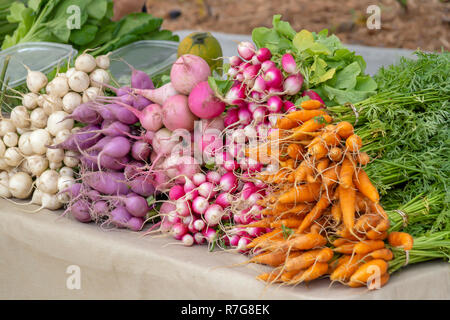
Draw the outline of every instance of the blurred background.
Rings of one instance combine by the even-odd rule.
[[[272,16],[277,13],[282,14],[282,19],[289,21],[295,30],[305,29],[316,31],[326,28],[340,37],[343,42],[350,44],[358,44],[374,46],[430,50],[450,49],[450,0],[384,0],[380,1],[372,0],[288,0],[278,1],[254,0],[115,0],[126,4],[122,6],[122,10],[137,10],[144,1],[148,13],[164,18],[163,28],[173,30],[190,29],[216,31],[241,34],[250,34],[253,28],[261,26],[271,26]],[[381,30],[369,30],[366,26],[367,15],[366,10],[369,5],[378,5],[381,10]]]

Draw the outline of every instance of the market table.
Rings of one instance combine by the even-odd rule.
[[[173,239],[159,236],[148,236],[124,230],[106,230],[97,225],[79,223],[69,216],[60,217],[62,211],[52,212],[45,210],[33,214],[25,212],[35,210],[37,206],[17,206],[6,200],[0,200],[0,299],[450,299],[450,265],[445,262],[432,262],[411,266],[395,274],[386,286],[379,290],[370,292],[363,288],[351,289],[336,283],[330,286],[330,281],[326,279],[315,281],[307,286],[303,285],[295,287],[266,286],[254,278],[265,267],[241,264],[247,260],[243,255],[220,251],[208,252],[206,246],[183,247]],[[367,73],[374,74],[379,67],[395,63],[401,55],[411,57],[412,50],[373,48],[361,46],[347,46],[364,57],[367,63]],[[222,44],[224,56],[235,55],[237,41],[250,40],[248,35],[230,35],[213,32]],[[67,284],[79,271],[81,289],[69,289]],[[178,32],[181,38],[191,32],[187,30]]]

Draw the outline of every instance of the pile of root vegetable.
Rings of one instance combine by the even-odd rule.
[[[264,172],[256,177],[268,184],[267,198],[258,203],[266,208],[262,213],[264,218],[251,226],[266,227],[278,226],[272,231],[254,239],[249,245],[255,254],[249,262],[265,264],[276,268],[272,272],[261,274],[258,278],[268,282],[281,282],[285,284],[294,285],[312,280],[329,273],[331,281],[338,281],[351,287],[366,286],[370,289],[378,288],[386,283],[389,278],[388,261],[393,260],[393,253],[385,244],[384,240],[388,239],[389,246],[402,248],[407,252],[412,249],[413,239],[409,234],[400,232],[388,232],[390,224],[388,217],[379,202],[380,197],[363,168],[370,160],[367,154],[360,151],[363,143],[360,137],[354,133],[354,127],[348,122],[339,122],[332,125],[332,119],[325,111],[320,109],[323,105],[317,100],[309,100],[301,103],[301,109],[289,113],[279,120],[277,125],[278,131],[269,137],[269,141],[276,139],[279,145],[278,159],[280,163],[280,169],[273,173]]]
[[[449,53],[420,55],[417,61],[409,60],[381,71],[373,78],[364,73],[365,61],[344,47],[336,37],[325,30],[318,33],[303,30],[297,33],[277,15],[273,21],[273,28],[255,28],[253,42],[241,42],[225,67],[226,79],[213,77],[210,65],[201,57],[187,53],[178,58],[167,75],[159,75],[157,86],[145,72],[133,68],[129,86],[116,87],[109,73],[109,55],[93,56],[85,52],[79,55],[64,73],[58,72],[52,77],[29,70],[25,92],[9,88],[1,96],[21,99],[21,105],[14,106],[10,115],[3,115],[0,124],[0,192],[2,198],[31,199],[30,203],[52,210],[64,208],[63,214],[85,223],[93,222],[102,226],[169,235],[181,245],[207,244],[210,250],[216,248],[247,254],[249,263],[263,264],[273,268],[257,277],[265,282],[295,285],[324,277],[351,287],[379,288],[387,283],[391,274],[410,264],[436,259],[448,260],[450,253],[450,220],[448,201],[448,131],[450,90],[447,78],[450,68]]]

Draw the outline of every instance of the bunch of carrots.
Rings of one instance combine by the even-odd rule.
[[[340,282],[351,287],[367,286],[370,290],[384,285],[389,279],[389,261],[393,259],[393,253],[388,247],[400,247],[407,251],[412,249],[413,239],[409,234],[400,232],[389,232],[390,223],[388,217],[379,202],[379,194],[363,168],[370,160],[368,154],[360,151],[363,143],[360,137],[354,133],[354,127],[348,122],[332,123],[332,119],[318,100],[309,100],[301,103],[301,108],[285,115],[277,121],[277,133],[268,137],[270,143],[277,139],[279,152],[272,151],[271,157],[276,156],[279,163],[279,170],[269,174],[260,172],[256,178],[265,182],[268,186],[268,196],[258,203],[264,207],[262,219],[252,224],[253,227],[271,228],[273,230],[256,238],[247,246],[253,252],[249,262],[263,264],[274,267],[273,271],[259,275],[258,279],[271,283],[275,282],[294,285],[328,275],[331,280]],[[249,155],[258,153],[247,151]]]

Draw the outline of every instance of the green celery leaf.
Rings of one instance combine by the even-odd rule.
[[[39,11],[38,10],[43,2],[43,0],[29,0],[27,4],[27,6],[35,11]]]
[[[330,87],[331,86],[324,85],[323,88],[325,92],[326,92],[330,99],[335,101],[339,104],[344,104],[348,102],[353,103],[355,103],[363,100],[376,93],[376,91],[358,91],[353,89],[347,90],[342,90]]]
[[[32,9],[27,9],[23,3],[19,2],[15,2],[11,5],[9,14],[7,17],[8,22],[13,23],[17,23],[22,22],[22,15],[24,11],[28,10],[32,12],[33,12]]]
[[[341,89],[352,89],[355,87],[356,83],[356,77],[361,73],[361,69],[359,64],[357,63],[359,62],[353,62],[347,66],[343,69],[337,72],[336,76],[336,88]]]
[[[373,77],[366,75],[368,76],[358,76],[356,79],[356,83],[355,90],[362,91],[375,91],[377,88],[377,83],[371,78]]]

